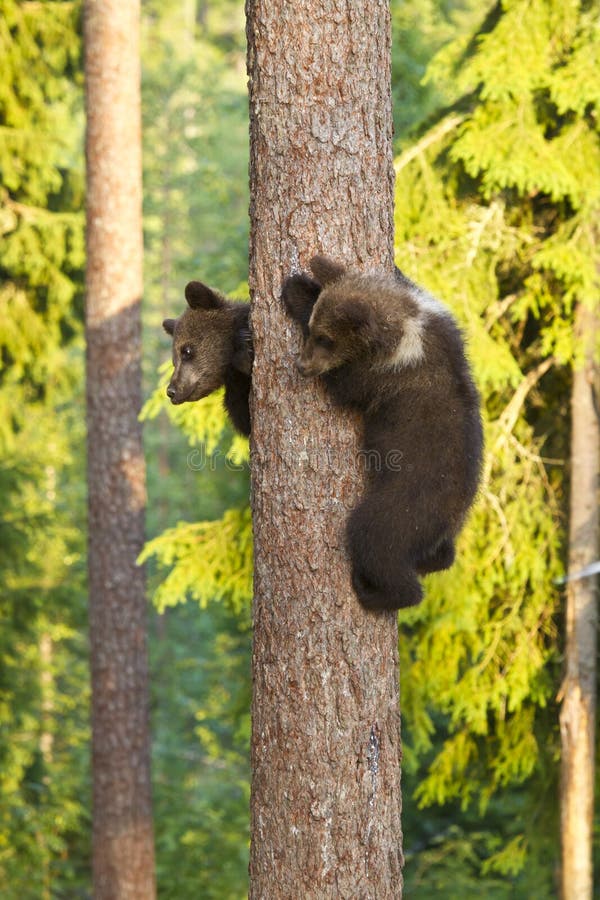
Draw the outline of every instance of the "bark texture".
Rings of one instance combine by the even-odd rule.
[[[568,582],[566,618],[566,671],[560,720],[562,751],[561,816],[562,855],[562,900],[591,900],[593,892],[592,849],[593,825],[596,693],[597,577],[593,576]],[[597,314],[580,304],[576,314],[576,331],[583,347],[583,364],[574,370],[571,403],[572,424],[569,570],[572,574],[598,560],[600,553],[598,478],[600,455],[600,426],[594,397],[599,371],[595,355],[599,324]]]
[[[251,130],[251,243],[250,276],[256,356],[253,373],[252,481],[255,549],[253,684],[251,898],[401,898],[400,756],[397,635],[395,614],[371,615],[361,609],[352,590],[344,534],[347,515],[359,496],[362,478],[356,460],[358,423],[332,409],[319,384],[299,378],[294,365],[300,333],[285,317],[280,300],[281,278],[307,265],[312,254],[322,252],[364,268],[393,265],[393,184],[390,85],[390,26],[387,0],[247,0]]]
[[[87,297],[86,301],[90,624],[92,685],[93,869],[95,900],[144,900],[155,897],[153,834],[151,812],[145,581],[143,570],[135,564],[144,540],[145,471],[138,415],[141,403],[141,342],[140,309],[142,286],[141,160],[139,41],[139,0],[86,0],[84,10],[87,134]]]

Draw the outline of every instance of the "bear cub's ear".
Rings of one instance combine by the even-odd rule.
[[[282,299],[289,313],[295,318],[299,318],[301,311],[308,306],[312,309],[320,293],[320,285],[304,273],[299,273],[286,278],[282,287]]]
[[[304,337],[308,336],[308,325],[313,309],[321,290],[320,285],[303,272],[289,277],[284,281],[282,288],[282,300],[289,315],[302,326]]]
[[[346,267],[342,264],[327,257],[319,255],[315,255],[310,262],[310,267],[317,281],[324,286],[340,279],[346,272]]]
[[[176,323],[176,319],[165,319],[162,324],[162,326],[166,333],[173,336]]]
[[[198,281],[192,281],[187,284],[185,288],[185,297],[190,308],[195,309],[216,309],[223,306],[223,298],[209,287],[203,283]]]

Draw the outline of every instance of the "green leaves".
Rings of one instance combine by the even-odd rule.
[[[241,614],[247,607],[252,591],[252,541],[250,508],[227,510],[221,520],[195,523],[181,523],[148,543],[139,559],[140,563],[155,555],[161,564],[173,567],[155,593],[154,601],[159,611],[182,602],[189,597],[195,599],[204,608],[209,601],[226,601],[236,613]]]
[[[79,59],[78,5],[59,2],[25,3],[2,0],[0,7],[0,393],[0,560],[3,588],[0,611],[0,880],[7,898],[44,894],[58,880],[65,891],[82,885],[71,855],[76,842],[81,859],[88,851],[84,834],[86,798],[87,682],[83,614],[85,597],[82,555],[84,504],[82,461],[84,411],[81,394],[83,363],[80,322],[84,249],[81,181],[82,172],[80,87],[71,75]]]
[[[210,601],[225,601],[241,618],[246,618],[252,591],[252,537],[250,512],[248,507],[228,509],[220,519],[193,523],[180,523],[147,544],[140,558],[141,563],[152,557],[171,570],[155,592],[154,603],[161,612],[190,598],[196,600],[204,609]],[[215,472],[216,461],[220,455],[225,461],[226,470],[233,479],[239,479],[248,456],[248,441],[240,436],[231,434],[223,404],[222,390],[215,392],[201,401],[175,407],[166,399],[165,388],[172,370],[171,362],[161,365],[162,376],[159,385],[145,405],[141,414],[142,419],[153,419],[166,409],[171,420],[183,430],[191,446],[200,448],[188,454],[188,466],[199,471]]]
[[[572,315],[576,302],[597,303],[600,266],[596,229],[600,202],[599,70],[592,62],[600,57],[600,34],[591,7],[571,0],[507,0],[490,12],[483,31],[446,48],[430,68],[430,78],[454,79],[457,106],[406,151],[397,166],[396,208],[398,264],[449,304],[463,324],[486,412],[486,460],[479,500],[460,541],[457,564],[449,572],[429,577],[423,607],[401,615],[403,722],[408,765],[414,772],[421,766],[416,798],[421,805],[456,803],[489,816],[522,785],[539,784],[546,767],[554,766],[556,726],[545,712],[556,696],[559,652],[556,622],[561,597],[553,581],[561,573],[565,534],[562,511],[565,501],[564,455],[567,439],[565,366],[578,360]],[[506,846],[492,848],[482,871],[515,874],[531,863],[533,842],[514,832]]]
[[[594,61],[598,59],[600,40],[592,11],[583,11],[576,1],[540,0],[527,4],[517,1],[502,4],[502,12],[492,30],[472,39],[467,48],[464,42],[445,50],[431,68],[430,78],[453,78],[459,92],[476,95],[473,112],[463,126],[460,137],[450,148],[451,157],[463,165],[466,173],[480,180],[480,192],[486,200],[502,190],[513,188],[520,194],[543,192],[554,201],[567,200],[577,208],[599,193],[596,174],[600,162],[593,118],[589,116],[600,95],[600,75]]]

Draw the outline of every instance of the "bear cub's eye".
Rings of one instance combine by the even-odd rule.
[[[315,335],[313,338],[314,344],[324,349],[331,350],[334,346],[334,341],[330,338],[324,335]]]
[[[181,350],[181,358],[184,360],[190,360],[194,354],[192,346],[186,345]]]

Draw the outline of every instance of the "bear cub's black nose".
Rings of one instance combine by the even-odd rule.
[[[175,396],[176,392],[174,388],[170,385],[166,388],[166,393],[168,397],[172,400]]]

